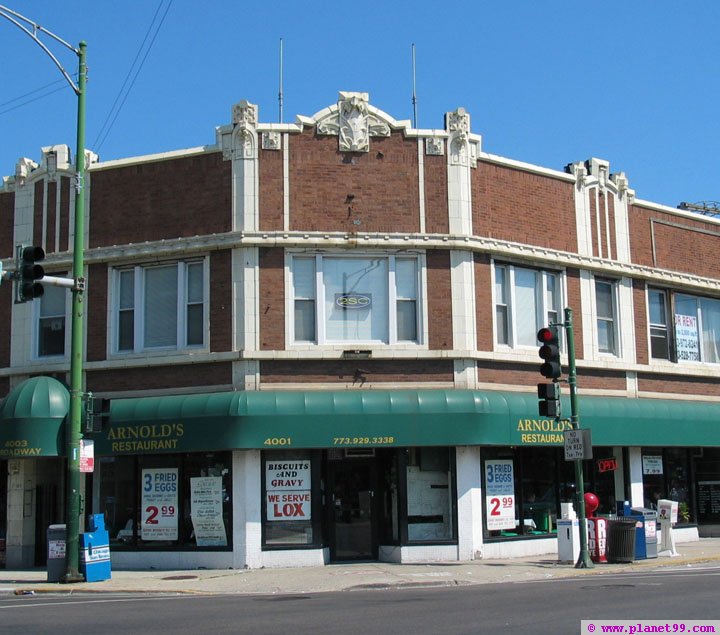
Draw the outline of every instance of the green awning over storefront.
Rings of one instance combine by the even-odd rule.
[[[459,390],[352,391],[265,391],[218,393],[117,400],[112,401],[109,427],[95,437],[97,454],[125,454],[204,451],[231,449],[336,448],[451,445],[541,446],[562,445],[566,423],[537,417],[537,396],[529,393]],[[720,403],[583,396],[579,399],[581,426],[591,428],[593,445],[701,447],[720,446]],[[563,412],[569,416],[569,401],[563,400]]]
[[[63,423],[69,410],[69,392],[63,384],[51,377],[35,377],[27,380],[12,390],[3,401],[0,410],[0,458],[14,458],[60,456],[64,454],[64,432]]]
[[[510,439],[509,412],[504,393],[429,390],[425,391],[365,391],[239,392],[112,401],[110,415],[111,426],[96,439],[97,454],[122,454],[144,452],[175,452],[229,449],[327,448],[440,445],[488,444],[502,437],[507,444]]]

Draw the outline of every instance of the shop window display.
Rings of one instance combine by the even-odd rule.
[[[688,522],[694,520],[695,515],[690,493],[690,482],[689,451],[684,448],[642,448],[644,506],[653,509],[657,509],[657,500],[666,499],[677,501],[681,512],[678,517],[680,522]]]
[[[276,451],[263,453],[264,502],[263,527],[263,545],[268,546],[306,546],[315,544],[316,534],[314,523],[315,515],[313,507],[317,507],[315,500],[316,496],[313,490],[313,471],[317,472],[317,467],[313,468],[312,453],[308,451]]]
[[[228,549],[232,547],[231,474],[229,453],[207,453],[207,454],[118,457],[101,457],[100,463],[99,512],[104,514],[112,546],[142,549],[172,548],[193,549],[199,548]]]
[[[560,503],[570,502],[576,505],[576,489],[574,469],[574,462],[564,460],[563,449],[553,447],[512,448],[497,447],[484,449],[482,459],[483,472],[484,532],[487,539],[510,539],[524,537],[542,537],[555,532],[560,511]],[[612,471],[600,472],[597,461],[586,461],[584,467],[584,491],[596,493],[600,502],[599,512],[604,514],[614,512],[614,476]],[[597,447],[592,449],[596,457],[612,457],[612,448]],[[511,481],[501,485],[497,484],[498,472],[500,477],[510,475]]]

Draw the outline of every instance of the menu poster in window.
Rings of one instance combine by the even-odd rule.
[[[191,516],[194,535],[197,546],[227,546],[227,538],[222,511],[222,477],[198,477],[190,479],[191,485]]]
[[[310,461],[266,461],[266,509],[268,521],[311,520],[311,472]]]
[[[662,456],[660,455],[655,456],[651,455],[643,455],[642,457],[643,475],[662,475],[663,471]]]
[[[178,469],[174,468],[142,469],[141,540],[178,540]]]
[[[512,460],[486,460],[485,464],[486,476],[486,517],[488,530],[514,529],[516,527],[513,464]]]
[[[684,360],[689,361],[700,361],[699,343],[697,323],[697,317],[685,315],[675,314],[675,329],[677,356],[678,361]]]

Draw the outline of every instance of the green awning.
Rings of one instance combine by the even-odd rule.
[[[0,406],[0,458],[59,456],[64,454],[64,432],[63,423],[69,410],[69,394],[65,386],[54,378],[46,377],[34,377],[25,381],[11,391]]]
[[[561,445],[566,423],[537,417],[537,397],[530,393],[460,390],[359,390],[355,391],[261,391],[218,393],[112,400],[109,427],[96,437],[96,454],[125,454],[206,451],[236,449],[403,447],[442,445],[546,446]],[[591,428],[593,445],[628,446],[720,447],[720,403],[580,396],[580,425]],[[569,400],[563,399],[563,414],[569,415]]]
[[[507,444],[510,440],[509,409],[503,393],[441,390],[407,391],[345,391],[241,392],[115,400],[111,403],[110,426],[96,441],[95,451],[99,454],[202,451],[225,449],[360,447],[487,444],[502,437]]]

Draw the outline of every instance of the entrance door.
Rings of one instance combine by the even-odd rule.
[[[377,559],[377,524],[376,502],[379,498],[378,485],[378,472],[375,460],[345,458],[341,461],[328,463],[328,480],[330,496],[329,505],[329,523],[330,559],[336,561]]]

